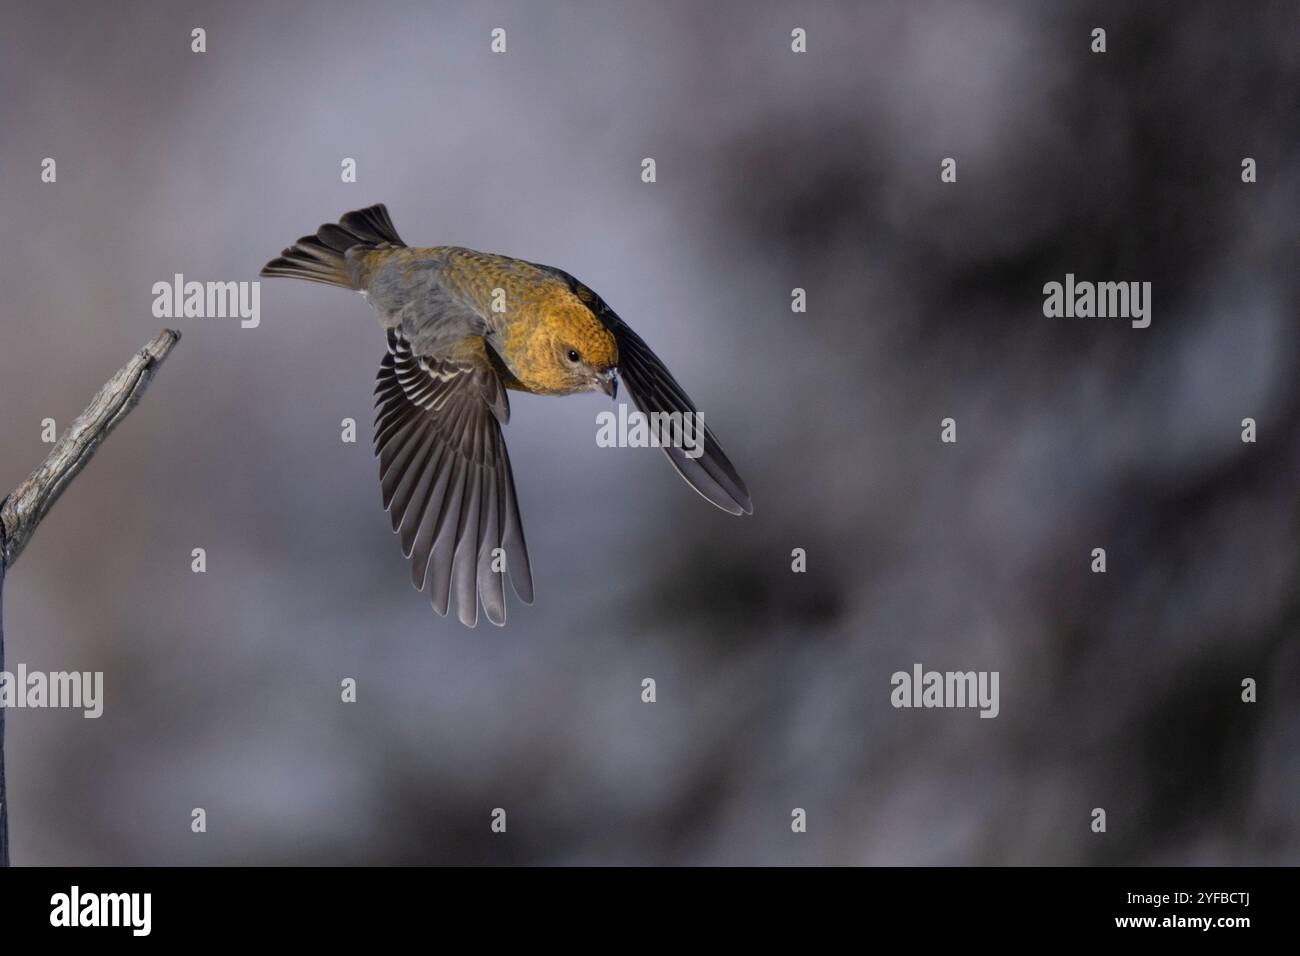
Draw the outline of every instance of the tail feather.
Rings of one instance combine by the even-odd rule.
[[[340,226],[364,241],[376,244],[387,243],[399,246],[405,245],[398,235],[384,203],[347,213],[340,218]]]
[[[338,224],[323,224],[314,236],[302,237],[279,256],[266,264],[261,271],[261,276],[285,276],[353,289],[357,289],[345,255],[353,247],[380,248],[406,245],[396,232],[385,206],[378,204],[370,207],[345,214]]]

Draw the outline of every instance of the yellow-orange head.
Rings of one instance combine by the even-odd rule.
[[[516,334],[509,334],[512,355],[506,357],[512,371],[528,391],[553,395],[600,390],[613,397],[616,392],[616,372],[619,360],[618,346],[614,335],[597,316],[600,301],[582,285],[573,291],[552,280],[534,289],[529,310],[538,320],[519,324]]]

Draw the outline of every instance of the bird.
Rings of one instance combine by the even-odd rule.
[[[262,268],[260,276],[297,278],[360,292],[377,314],[388,341],[376,381],[374,452],[379,461],[382,502],[411,566],[411,580],[418,591],[428,588],[433,609],[445,618],[453,600],[462,625],[476,627],[480,605],[491,624],[506,624],[505,576],[524,605],[534,603],[534,587],[512,471],[501,428],[510,418],[509,390],[554,397],[598,390],[616,401],[620,378],[640,413],[698,413],[693,402],[649,346],[592,289],[559,268],[456,246],[408,247],[399,236],[383,203],[350,212],[301,238]],[[748,488],[706,425],[694,455],[671,443],[662,449],[675,469],[706,501],[735,516],[754,512]]]

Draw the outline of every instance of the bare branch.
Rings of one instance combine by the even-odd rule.
[[[70,426],[42,464],[4,500],[0,508],[0,562],[12,567],[40,522],[66,487],[91,458],[102,441],[139,401],[150,381],[154,371],[180,339],[180,332],[164,329],[103,386],[85,410]]]
[[[10,495],[0,502],[0,672],[4,669],[3,590],[6,569],[14,563],[40,522],[66,487],[88,462],[104,439],[139,401],[154,372],[180,338],[180,332],[163,330],[100,389],[84,412],[71,425],[42,464]],[[4,709],[0,707],[0,868],[9,866],[7,804],[5,788],[4,733]]]

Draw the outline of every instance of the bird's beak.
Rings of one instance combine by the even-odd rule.
[[[597,387],[612,399],[616,399],[617,395],[618,382],[615,370],[611,369],[597,377]]]

